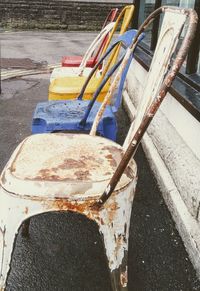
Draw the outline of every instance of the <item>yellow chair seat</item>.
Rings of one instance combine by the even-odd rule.
[[[77,98],[85,82],[87,77],[85,76],[79,77],[81,76],[63,76],[59,76],[50,83],[49,92],[49,100],[68,100]],[[95,75],[90,81],[86,89],[84,94],[83,99],[92,99],[94,93],[110,68],[116,63],[120,50],[120,44],[118,44],[112,52],[107,61],[103,69],[101,76]],[[123,9],[117,18],[114,26],[112,30],[109,35],[107,43],[102,51],[101,55],[104,55],[108,47],[111,40],[119,25],[120,25],[120,29],[119,34],[122,35],[127,29],[132,18],[134,7],[133,5],[128,5]],[[101,103],[103,101],[105,96],[109,89],[111,81],[110,83],[109,80],[101,91],[97,100]],[[64,68],[60,70],[64,72]]]
[[[67,100],[76,99],[81,91],[82,88],[85,82],[87,77],[85,76],[81,76],[83,77],[77,76],[79,77],[64,77],[53,80],[50,85],[49,90],[49,100]],[[100,79],[101,78],[95,77],[93,77],[90,81],[86,89],[84,94],[83,99],[92,99],[94,93],[98,87]],[[110,82],[108,81],[107,83],[101,91],[97,100],[100,102],[102,102],[105,96],[108,91],[110,86]]]

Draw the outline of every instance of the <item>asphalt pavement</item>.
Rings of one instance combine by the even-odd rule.
[[[81,214],[70,213],[50,213],[37,216],[31,220],[29,239],[23,238],[20,229],[16,239],[15,247],[12,255],[11,270],[8,277],[7,290],[12,291],[91,291],[104,291],[111,290],[109,276],[101,238],[95,223],[88,220]],[[139,176],[136,193],[133,205],[130,230],[129,251],[129,291],[185,291],[200,290],[200,285],[177,230],[160,192],[143,152],[140,146],[136,156],[138,166]],[[33,75],[3,81],[0,99],[0,171],[4,166],[16,145],[30,133],[32,113],[38,101],[47,100],[49,81],[49,74]],[[1,34],[2,44],[2,59],[20,59],[29,58],[37,63],[46,63],[50,64],[59,62],[62,55],[67,54],[77,54],[83,51],[94,37],[95,33],[74,33],[38,32],[10,32]],[[118,142],[122,143],[130,122],[122,108],[118,114],[119,128]]]

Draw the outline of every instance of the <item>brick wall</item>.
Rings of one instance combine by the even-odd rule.
[[[113,1],[113,3],[100,1],[79,1],[57,0],[51,0],[47,1],[43,0],[4,0],[0,2],[0,26],[4,28],[9,28],[32,29],[38,28],[47,29],[56,29],[79,30],[99,30],[109,10],[114,7],[122,8],[126,3],[130,3],[132,1],[120,1],[124,3],[119,3],[119,1]]]

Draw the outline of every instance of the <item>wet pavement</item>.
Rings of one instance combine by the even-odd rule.
[[[44,291],[48,290],[85,291],[105,291],[110,290],[110,283],[102,241],[96,225],[81,215],[69,212],[70,213],[50,213],[37,216],[31,220],[29,239],[22,238],[20,229],[17,236],[6,290],[13,291]],[[139,173],[139,177],[136,194],[133,205],[130,231],[129,250],[129,291],[181,291],[200,290],[200,283],[197,278],[170,214],[162,198],[161,194],[141,148],[136,155]],[[30,76],[4,81],[2,85],[3,92],[0,97],[0,169],[1,171],[17,144],[30,133],[32,113],[38,101],[47,100],[47,94],[49,82],[49,75],[42,75]],[[58,55],[72,53],[76,38],[83,45],[78,47],[80,52],[87,44],[87,34],[69,33],[58,34],[48,32],[46,36],[45,32],[22,32],[16,33],[3,34],[2,58],[29,58],[37,62],[45,61],[55,63],[59,61]],[[118,142],[122,142],[129,125],[128,119],[124,111],[120,110],[118,117],[120,127],[119,131]],[[54,53],[60,46],[55,42],[62,39],[63,44],[55,60],[51,54],[47,57],[49,44],[54,45]],[[41,55],[38,50],[39,38],[41,47],[46,44],[46,54]],[[7,43],[12,44],[12,49],[5,50]],[[17,43],[21,43],[22,51],[18,51]],[[33,55],[28,52],[31,42]],[[94,34],[88,34],[88,39],[92,39]],[[39,51],[44,53],[44,47]]]
[[[29,58],[1,58],[1,68],[4,69],[11,69],[15,68],[20,69],[28,69],[26,70],[35,69],[40,69],[46,66],[46,62],[36,62],[32,60]]]

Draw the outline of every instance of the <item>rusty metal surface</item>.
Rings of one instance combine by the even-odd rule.
[[[13,154],[6,168],[3,172],[1,182],[3,187],[8,191],[18,195],[23,195],[35,197],[55,197],[59,198],[64,197],[72,198],[74,195],[76,198],[81,197],[85,199],[100,195],[107,182],[110,180],[116,168],[120,161],[123,154],[121,147],[115,143],[104,138],[98,137],[93,137],[83,134],[68,134],[59,133],[55,134],[44,134],[31,136],[21,143]],[[136,165],[132,162],[120,181],[116,190],[124,188],[136,175]]]
[[[103,239],[111,277],[113,273],[119,274],[119,280],[115,282],[114,290],[122,290],[121,287],[124,288],[127,274],[127,266],[124,257],[128,250],[128,242],[131,211],[134,194],[137,180],[136,175],[136,165],[132,160],[119,182],[115,192],[112,197],[101,211],[97,211],[91,207],[100,196],[105,186],[112,176],[123,155],[123,151],[122,147],[111,141],[101,137],[94,137],[84,134],[68,134],[59,133],[55,134],[40,134],[31,136],[25,139],[16,149],[2,174],[1,179],[0,198],[1,196],[0,211],[0,229],[6,232],[0,231],[0,286],[4,289],[15,237],[15,234],[24,220],[23,230],[23,234],[28,236],[29,232],[30,217],[46,212],[59,211],[70,211],[80,213],[95,221],[99,227],[99,231],[102,235]],[[10,217],[16,217],[11,222]],[[121,267],[123,271],[120,278],[121,271]]]
[[[1,216],[0,225],[1,233],[0,231],[1,246],[0,253],[1,269],[0,288],[4,288],[6,276],[9,269],[9,265],[16,231],[24,220],[38,214],[49,211],[69,210],[81,212],[91,219],[95,220],[99,227],[99,231],[103,235],[105,248],[113,284],[113,290],[121,291],[127,289],[127,266],[125,257],[128,247],[129,228],[132,203],[135,191],[136,181],[136,169],[131,159],[137,148],[142,136],[154,115],[165,95],[184,59],[192,38],[191,36],[195,29],[195,15],[191,10],[186,11],[191,16],[188,31],[181,48],[169,74],[166,77],[157,97],[151,105],[148,111],[144,116],[125,153],[122,153],[122,149],[113,143],[113,147],[108,141],[102,142],[104,139],[85,135],[81,135],[81,140],[85,138],[86,142],[82,144],[79,143],[79,135],[69,135],[69,139],[62,135],[49,134],[40,136],[49,136],[49,140],[41,140],[39,135],[33,138],[29,138],[17,148],[2,176],[3,184],[3,188],[0,189],[1,193],[1,199],[0,210]],[[56,199],[60,192],[68,195],[81,194],[78,200],[74,199],[72,203],[66,203],[66,196],[58,199],[42,200],[41,193]],[[111,177],[111,180],[103,194],[100,198],[96,199],[95,198],[100,188],[98,182],[107,182]],[[69,174],[71,185],[63,188],[62,181],[66,182],[68,166],[77,179],[75,179]],[[21,199],[26,195],[30,197],[30,191],[33,195],[39,195],[40,199]],[[94,161],[87,167],[85,159],[90,160],[92,156]],[[15,216],[15,219],[12,224],[8,223],[8,218]],[[75,181],[81,181],[82,189],[73,186],[79,184]],[[61,142],[58,137],[68,140],[67,144]],[[131,160],[128,173],[124,171]],[[110,196],[117,184],[119,188],[115,190],[112,196]],[[89,199],[89,203],[84,201],[86,195]],[[180,13],[186,13],[185,9],[180,11]],[[63,162],[65,156],[67,156],[67,161]],[[89,207],[96,200],[94,204],[93,208]],[[34,145],[33,139],[38,140]],[[104,170],[108,170],[107,174],[107,178]],[[52,145],[54,139],[57,141]],[[81,168],[84,167],[84,174]],[[167,8],[162,8],[159,12]],[[76,156],[70,152],[75,152]],[[88,188],[84,187],[88,183]],[[101,142],[95,142],[99,139]],[[103,155],[103,161],[100,159]],[[71,142],[75,139],[75,143]],[[101,207],[103,203],[105,207]]]
[[[195,34],[198,18],[196,12],[192,9],[186,9],[174,7],[169,7],[165,6],[161,7],[152,13],[140,27],[138,33],[135,38],[131,47],[133,51],[138,41],[138,37],[153,20],[162,12],[173,13],[173,18],[176,16],[181,15],[185,16],[189,19],[189,23],[187,28],[187,32],[183,40],[180,48],[177,53],[176,57],[172,64],[171,68],[165,77],[162,83],[160,79],[160,85],[155,89],[159,92],[152,99],[151,92],[146,94],[150,100],[145,101],[147,105],[146,109],[141,114],[136,114],[136,119],[133,124],[133,127],[131,127],[131,132],[127,135],[130,136],[130,141],[128,141],[128,147],[126,144],[126,150],[123,157],[114,174],[110,182],[107,186],[98,202],[94,204],[94,209],[99,209],[107,200],[111,195],[130,160],[134,155],[142,138],[142,137],[155,114],[164,98],[176,75],[184,61],[188,52],[190,46]],[[176,47],[175,45],[171,47],[171,54],[168,55],[169,61]],[[106,96],[104,103],[108,102],[110,96]],[[98,115],[102,113],[100,108],[99,112],[96,117],[98,122]],[[180,30],[179,34],[180,36],[183,24],[179,29]],[[173,43],[177,45],[177,40],[175,39]],[[165,69],[162,74],[165,75]],[[139,119],[137,119],[138,115],[139,115]],[[171,25],[174,23],[172,21]],[[122,62],[121,66],[124,64]],[[152,67],[150,71],[151,73]],[[159,45],[159,39],[158,42]]]
[[[29,194],[30,185],[26,179],[22,184],[22,188],[17,187],[16,188],[21,191],[18,196],[13,194],[0,187],[0,198],[1,196],[0,213],[1,217],[0,224],[0,228],[5,230],[5,232],[0,233],[0,251],[1,263],[0,268],[1,272],[0,281],[0,285],[3,289],[5,285],[6,275],[9,270],[9,266],[16,233],[22,223],[31,217],[42,213],[56,211],[69,211],[78,212],[86,216],[97,223],[99,227],[99,231],[102,235],[104,241],[106,256],[107,254],[108,264],[111,274],[122,266],[125,271],[126,267],[124,259],[125,254],[128,250],[128,242],[130,219],[133,198],[135,193],[136,179],[131,179],[131,182],[126,186],[115,192],[112,197],[101,211],[97,211],[91,208],[96,199],[92,197],[87,201],[84,200],[84,194],[82,194],[82,200],[76,198],[71,201],[65,198],[49,199],[32,199],[32,197],[21,196],[23,187]],[[115,290],[122,290],[117,281]],[[29,230],[25,227],[26,235]],[[15,217],[15,219],[11,221],[11,217]],[[56,182],[60,185],[60,180]],[[124,284],[124,279],[120,281]],[[124,271],[123,272],[123,279],[125,275]],[[9,183],[8,179],[5,183]],[[44,186],[40,185],[41,189]],[[92,191],[95,191],[94,186]]]
[[[109,291],[109,281],[106,265],[106,257],[102,264],[100,258],[104,253],[97,240],[98,228],[88,230],[88,224],[93,222],[78,213],[60,211],[60,213],[48,213],[37,216],[31,219],[30,230],[30,239],[22,238],[20,229],[17,236],[17,240],[12,257],[11,270],[8,277],[7,286],[7,291],[64,290],[68,287],[68,290],[84,291]],[[199,290],[200,286],[183,245],[172,220],[154,180],[143,154],[141,154],[138,161],[139,167],[139,181],[132,211],[131,228],[129,251],[129,290],[133,291],[144,290],[151,290],[153,285],[154,290],[174,290],[178,291]],[[13,149],[19,141],[29,134],[29,129],[27,125],[30,120],[31,113],[36,101],[44,97],[48,83],[42,76],[36,76],[38,83],[33,89],[26,88],[24,83],[21,84],[20,93],[9,100],[2,102],[1,111],[1,125],[8,124],[7,129],[1,132],[1,168],[9,158]],[[119,127],[127,117],[124,111],[120,113]],[[120,135],[129,127],[128,120],[119,131]],[[21,104],[25,105],[27,101],[26,114],[21,115]],[[3,83],[16,87],[17,80]],[[73,218],[80,217],[81,223]],[[27,207],[22,210],[27,213]],[[121,142],[125,139],[123,134]],[[20,132],[20,138],[16,135]],[[32,79],[26,78],[27,82]],[[102,237],[99,235],[100,243]],[[7,133],[6,138],[3,132]],[[177,259],[172,261],[172,257]],[[5,95],[7,90],[4,89]],[[27,95],[29,99],[26,101]]]

